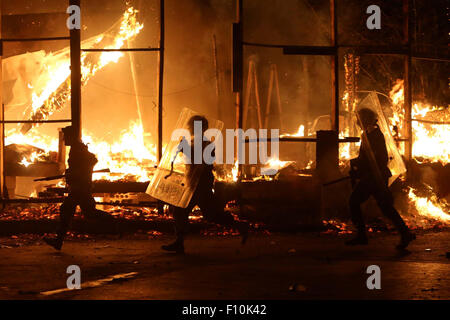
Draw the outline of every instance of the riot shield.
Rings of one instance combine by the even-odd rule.
[[[207,148],[211,149],[211,142],[203,135],[201,131],[194,133],[190,124],[194,116],[202,116],[202,115],[188,108],[184,108],[181,113],[177,122],[176,128],[172,133],[171,140],[166,147],[153,177],[147,189],[146,193],[157,199],[178,207],[185,208],[187,207],[194,193],[202,173],[205,167],[203,163],[203,152],[205,143],[210,144]],[[218,120],[209,119],[205,117],[208,122],[208,130],[205,136],[209,136],[211,132],[221,132],[224,123]],[[199,149],[194,146],[199,143],[201,144]],[[201,156],[194,150],[200,150]],[[200,121],[195,122],[200,123]]]
[[[391,132],[387,121],[382,110],[381,105],[377,96],[375,92],[371,92],[356,106],[356,113],[360,110],[364,108],[370,109],[376,113],[378,118],[378,125],[385,138],[386,146],[388,154],[388,167],[390,170],[392,175],[389,179],[389,186],[402,174],[406,172],[406,168],[404,163]]]

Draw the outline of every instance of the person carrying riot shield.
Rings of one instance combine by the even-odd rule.
[[[357,122],[363,131],[362,134],[362,141],[358,157],[351,160],[351,167],[350,174],[354,183],[353,189],[349,203],[352,220],[357,229],[357,234],[355,238],[346,242],[347,245],[364,245],[368,244],[368,240],[366,232],[366,228],[361,209],[361,204],[365,202],[370,196],[374,197],[384,216],[391,220],[401,236],[400,242],[396,248],[401,250],[406,248],[410,242],[416,238],[415,234],[411,233],[402,218],[394,207],[393,202],[393,197],[388,187],[389,178],[392,176],[391,171],[388,166],[389,157],[386,145],[385,137],[378,124],[378,117],[376,112],[369,108],[362,108],[356,112]]]
[[[185,126],[191,138],[187,140],[184,136],[175,148],[171,148],[170,143],[146,192],[151,195],[171,205],[171,209],[175,222],[176,241],[162,246],[162,250],[184,254],[184,240],[188,230],[189,215],[196,204],[200,207],[203,217],[210,222],[237,229],[242,237],[242,243],[246,242],[248,231],[248,223],[236,221],[230,213],[225,211],[223,205],[217,200],[213,190],[214,183],[213,166],[212,161],[206,162],[202,155],[201,162],[193,161],[196,142],[201,144],[200,150],[203,156],[205,149],[212,143],[204,135],[210,124],[204,116],[195,115],[186,108],[179,119],[183,119],[183,115],[188,115]],[[174,170],[179,154],[184,155],[184,161],[180,169]],[[214,148],[211,153],[214,158],[215,154]],[[180,121],[177,128],[183,127]]]
[[[45,237],[44,241],[57,250],[60,250],[69,228],[77,207],[79,205],[84,216],[91,219],[101,219],[109,217],[105,212],[96,209],[95,205],[95,201],[92,195],[92,175],[94,166],[98,161],[96,157],[93,153],[89,152],[87,147],[76,135],[72,126],[63,128],[64,139],[66,146],[70,146],[68,162],[68,168],[65,173],[65,177],[69,192],[60,208],[60,221],[56,238]]]

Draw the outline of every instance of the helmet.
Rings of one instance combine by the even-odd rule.
[[[191,133],[192,134],[194,133],[194,129],[196,124],[198,125],[198,122],[201,122],[201,125],[202,133],[206,131],[208,129],[209,123],[208,125],[208,121],[204,116],[198,115],[193,115],[188,121],[188,126],[189,130]]]
[[[364,127],[371,126],[376,124],[378,119],[377,118],[377,114],[372,110],[368,108],[363,108],[358,111],[359,119]]]

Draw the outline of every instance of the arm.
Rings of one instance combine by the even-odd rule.
[[[169,173],[169,174],[164,177],[165,179],[169,178],[172,174],[174,169],[174,163],[179,153],[182,152],[183,148],[183,144],[186,142],[187,142],[183,136],[182,139],[179,144],[177,148],[177,150],[171,162],[171,169]]]

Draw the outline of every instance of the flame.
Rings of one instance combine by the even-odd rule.
[[[420,157],[431,162],[441,162],[443,165],[449,163],[450,157],[450,124],[435,124],[412,121],[413,141],[412,153],[415,158]],[[422,119],[431,113],[435,113],[439,114],[438,121],[444,122],[450,120],[450,108],[445,109],[420,103],[414,103],[412,110],[412,119]]]
[[[292,163],[294,162],[292,161],[281,161],[281,160],[277,158],[272,157],[263,165],[267,168],[270,168],[279,170],[287,166]]]
[[[404,80],[400,79],[397,79],[396,82],[393,87],[389,93],[389,95],[391,99],[394,106],[403,105],[404,103]]]
[[[236,182],[238,181],[238,177],[239,167],[238,161],[236,161],[232,169],[232,181]]]
[[[94,174],[94,180],[98,180],[103,179],[113,181],[123,179],[134,180],[142,182],[150,180],[151,176],[151,172],[157,162],[156,151],[156,146],[150,143],[146,143],[145,135],[142,125],[132,121],[129,128],[122,131],[119,140],[110,144],[98,138],[95,138],[87,132],[83,131],[83,142],[88,144],[88,149],[95,154],[98,160],[94,170],[109,168],[112,174],[102,173]],[[23,157],[19,164],[27,167],[33,163],[45,160],[51,151],[57,152],[58,148],[58,139],[34,132],[34,129],[26,135],[16,132],[17,129],[13,129],[8,132],[6,139],[6,145],[15,144],[26,145],[30,145],[43,150],[42,152],[35,151],[28,157]]]
[[[351,159],[350,148],[350,143],[340,143],[339,146],[339,156],[340,164],[343,164],[343,160],[349,160]],[[345,137],[349,131],[349,130],[347,127],[344,131],[340,131],[339,136],[340,139],[345,138]]]
[[[123,179],[131,179],[142,182],[151,180],[151,170],[157,162],[156,151],[156,145],[144,143],[144,131],[142,125],[131,121],[129,129],[122,132],[119,140],[111,144],[97,139],[83,131],[83,142],[88,144],[88,149],[95,154],[98,160],[94,170],[106,168],[110,168],[111,174],[98,173],[93,175],[95,180],[104,179],[112,181]]]
[[[296,133],[292,134],[284,134],[279,137],[304,137],[305,135],[305,127],[304,125],[300,125]]]
[[[32,93],[32,97],[31,114],[29,118],[36,120],[46,119],[56,111],[63,107],[70,98],[70,52],[68,47],[57,53],[49,53],[46,57],[45,64],[46,72],[40,76],[39,82],[45,82],[45,86]],[[122,48],[126,41],[134,37],[143,29],[144,25],[137,21],[136,16],[138,11],[131,7],[124,12],[119,24],[118,31],[110,31],[106,33],[82,42],[84,48],[95,46],[101,46],[103,41],[108,42],[108,45],[102,46],[106,49],[115,49]],[[81,57],[81,70],[82,76],[81,80],[82,86],[86,85],[90,78],[107,65],[112,62],[117,63],[120,58],[124,55],[122,52],[101,52],[100,54],[88,52],[82,52]],[[27,124],[23,126],[23,132],[27,132],[31,125]]]
[[[277,172],[282,169],[293,163],[295,161],[282,161],[279,159],[275,157],[271,157],[264,165],[261,169],[261,175],[265,176],[269,176],[264,180],[272,180]]]
[[[439,221],[450,225],[450,215],[448,209],[448,205],[443,201],[438,201],[436,196],[433,194],[430,198],[417,196],[414,189],[410,187],[408,195],[410,200],[412,201],[416,208],[419,215],[429,218],[432,218]]]
[[[450,139],[450,109],[448,108],[433,106],[423,102],[415,102],[412,107],[411,117],[416,120],[435,121],[438,123],[412,121],[412,155],[415,161],[438,162],[445,164],[449,163],[450,151],[450,146],[448,142]],[[448,204],[443,200],[439,200],[430,187],[428,187],[429,191],[427,197],[422,197],[418,196],[416,190],[409,186],[408,197],[419,215],[446,223],[450,223],[450,216],[448,213]],[[396,126],[400,137],[403,131],[405,118],[404,101],[404,81],[398,79],[389,94],[392,104],[393,115],[389,118],[392,132]]]
[[[131,176],[138,181],[149,181],[150,172],[157,160],[155,146],[144,142],[145,135],[142,124],[131,123],[130,127],[122,132],[119,141],[110,144],[96,138],[83,131],[83,142],[88,143],[89,150],[97,155],[98,163],[94,169],[110,168],[112,174],[94,174],[94,179],[105,179],[112,180],[127,179]],[[38,80],[39,86],[28,85],[29,88],[37,87],[32,94],[31,119],[46,119],[65,104],[70,98],[70,70],[69,47],[55,53],[50,53],[46,56],[45,65],[45,71]],[[131,7],[124,12],[121,20],[108,31],[101,35],[82,42],[84,48],[95,47],[102,47],[106,49],[122,48],[126,41],[136,36],[143,29],[144,25],[138,22],[136,16],[138,11]],[[43,150],[21,160],[20,164],[27,167],[31,164],[43,159],[49,152],[58,150],[58,139],[52,138],[36,132],[32,129],[28,131],[31,126],[25,126],[26,130],[11,129],[6,136],[6,145],[13,144],[30,145]],[[82,52],[81,59],[82,85],[86,85],[89,79],[110,63],[116,63],[125,54],[121,52],[104,52],[98,53]]]
[[[45,155],[49,155],[46,153],[44,153],[35,151],[28,157],[23,157],[23,158],[20,163],[22,165],[26,167],[27,167],[32,164],[39,161],[43,161]]]
[[[112,44],[105,47],[105,49],[111,49],[122,48],[127,40],[136,36],[143,29],[144,25],[139,23],[136,18],[138,11],[131,7],[124,12],[119,31]],[[85,52],[82,57],[82,82],[84,83],[98,71],[107,65],[112,62],[117,63],[118,61],[124,54],[123,52],[102,52],[96,64],[88,63],[86,58],[87,54]],[[96,40],[99,42],[104,39],[102,35]]]
[[[415,121],[412,122],[412,133],[413,137],[412,154],[414,158],[418,161],[418,157],[430,162],[440,162],[444,164],[449,163],[450,151],[450,146],[448,142],[450,139],[450,108],[434,106],[421,102],[415,102],[412,107],[412,119],[421,120],[436,120],[436,122],[443,122],[446,124],[437,124]],[[394,127],[397,127],[399,133],[403,132],[404,124],[404,81],[398,79],[389,94],[392,104],[393,115],[390,119],[391,132],[395,132]]]
[[[13,128],[6,133],[5,138],[5,145],[15,144],[22,145],[29,145],[44,150],[44,153],[47,154],[51,151],[58,151],[58,140],[51,137],[40,134],[34,131],[30,131],[29,133],[25,135],[18,131],[18,128]]]
[[[20,163],[22,165],[26,167],[27,167],[31,164],[33,163],[31,161],[30,163],[26,157],[24,157]]]

